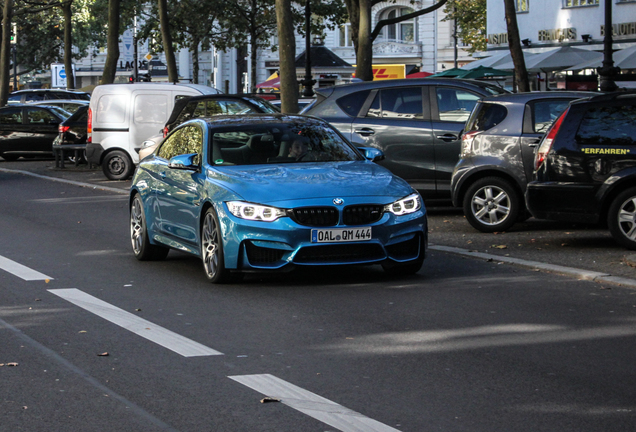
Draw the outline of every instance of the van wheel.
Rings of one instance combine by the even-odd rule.
[[[489,233],[493,232],[504,231],[512,227],[517,220],[521,206],[518,194],[512,185],[507,181],[498,177],[487,177],[478,180],[470,186],[464,197],[463,204],[464,213],[469,223],[479,231]]]
[[[105,176],[111,180],[124,180],[129,178],[134,173],[134,164],[128,155],[122,151],[117,150],[109,153],[103,158],[102,167]]]
[[[610,232],[617,242],[628,249],[632,250],[636,250],[636,187],[631,187],[618,195],[611,204],[608,214],[608,227]]]

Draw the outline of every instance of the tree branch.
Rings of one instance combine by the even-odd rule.
[[[381,20],[377,23],[370,37],[372,42],[376,39],[383,27],[401,22],[432,12],[441,7],[449,1],[447,0],[440,0],[439,2],[425,9],[420,10],[409,14],[394,18],[389,19]]]

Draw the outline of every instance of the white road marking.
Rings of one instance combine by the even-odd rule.
[[[280,402],[288,406],[327,424],[343,432],[400,432],[395,429],[322,397],[269,374],[230,376],[228,377],[266,396],[280,399]]]
[[[27,281],[42,280],[52,280],[53,278],[36,271],[16,262],[2,256],[0,256],[0,269],[4,270],[22,279]]]
[[[130,331],[177,353],[185,357],[221,355],[224,354],[177,334],[136,316],[77,289],[52,289],[48,291],[78,306]]]

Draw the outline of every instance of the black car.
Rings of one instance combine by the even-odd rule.
[[[38,101],[62,99],[71,100],[83,100],[90,101],[90,94],[78,91],[71,91],[60,89],[29,89],[27,90],[18,90],[10,94],[8,98],[8,104],[27,103]]]
[[[549,91],[500,95],[482,99],[475,107],[467,123],[462,139],[460,158],[453,172],[451,186],[453,205],[462,207],[467,220],[473,227],[483,232],[507,231],[516,221],[528,218],[524,198],[524,193],[528,182],[532,180],[534,168],[534,151],[546,131],[552,123],[567,107],[570,101],[590,96],[589,92],[571,92]]]
[[[88,106],[81,106],[72,115],[61,123],[58,128],[59,135],[56,144],[63,145],[86,144],[87,140]]]
[[[163,131],[164,139],[170,131],[182,123],[193,118],[237,114],[270,113],[277,113],[281,111],[268,102],[258,97],[245,95],[231,95],[220,94],[216,95],[206,95],[187,97],[177,100],[170,116]]]
[[[526,198],[528,209],[537,218],[590,223],[607,222],[609,230],[618,242],[629,249],[636,250],[636,93],[618,92],[571,102],[565,112],[555,121],[538,148],[535,157],[536,179],[528,184]]]
[[[474,106],[480,98],[508,92],[497,86],[483,81],[439,78],[424,78],[420,79],[400,79],[366,82],[317,89],[317,100],[301,113],[318,117],[328,121],[357,146],[377,148],[385,154],[385,160],[379,163],[406,180],[426,198],[450,198],[451,175],[457,162],[461,144],[460,133]]]
[[[52,144],[58,135],[58,126],[72,115],[59,107],[26,105],[10,105],[0,108],[0,156],[9,161],[17,159],[22,156],[52,156]]]

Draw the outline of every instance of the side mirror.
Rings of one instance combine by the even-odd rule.
[[[199,155],[195,153],[196,154],[191,154],[179,155],[174,157],[169,160],[169,167],[173,169],[190,170],[198,171],[199,167],[198,160]]]
[[[366,159],[375,162],[381,161],[385,159],[385,157],[384,153],[380,150],[375,148],[369,147],[358,147],[358,148],[364,155]]]

